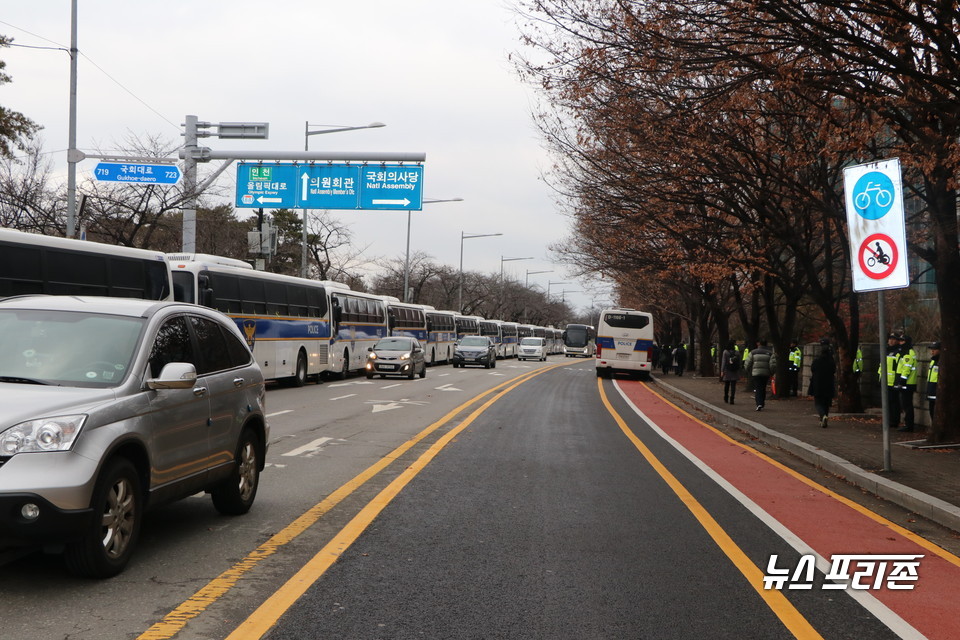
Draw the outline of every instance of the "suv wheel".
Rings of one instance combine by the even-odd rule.
[[[241,515],[247,513],[252,506],[258,489],[260,468],[260,451],[258,441],[252,429],[246,427],[241,434],[238,446],[234,467],[230,472],[230,476],[211,491],[212,500],[215,507],[220,513],[227,515]]]
[[[116,458],[107,465],[98,480],[93,493],[91,521],[79,539],[66,546],[65,557],[68,568],[74,574],[85,577],[106,578],[119,574],[127,564],[135,547],[142,521],[143,503],[139,476],[133,464],[125,458]]]

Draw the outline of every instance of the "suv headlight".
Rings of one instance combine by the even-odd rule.
[[[82,427],[87,416],[82,414],[38,419],[24,422],[9,428],[0,433],[0,456],[8,457],[19,453],[65,451],[71,449]]]

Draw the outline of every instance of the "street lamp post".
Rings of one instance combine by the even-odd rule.
[[[547,273],[552,273],[554,270],[527,270],[525,280],[525,289],[529,290],[529,276],[531,275]],[[527,321],[527,306],[528,305],[524,304],[523,317],[523,322],[526,323]]]
[[[537,270],[535,271],[527,270],[525,280],[525,287],[529,289],[529,276],[531,275],[547,273],[552,273],[554,270]]]
[[[535,259],[532,257],[517,257],[509,258],[501,256],[500,267],[500,274],[501,286],[503,286],[504,281],[503,266],[504,262],[530,260]]]
[[[410,302],[408,293],[409,287],[410,242],[411,232],[411,217],[412,211],[408,211],[407,222],[406,253],[404,272],[403,293],[403,302]],[[447,199],[423,199],[421,204],[430,204],[446,202],[458,202],[463,201],[462,197]]]
[[[305,120],[305,141],[304,152],[309,151],[309,137],[313,135],[319,135],[351,131],[363,129],[378,128],[386,126],[383,122],[373,122],[367,125],[355,126],[341,126],[315,125],[316,126],[322,126],[327,128],[311,131],[309,122]],[[307,257],[308,253],[307,247],[308,239],[307,220],[308,214],[308,209],[304,208],[303,213],[302,247],[301,264],[301,277],[306,278],[308,271],[307,265],[308,263]]]
[[[500,286],[499,307],[502,313],[504,304],[505,284],[503,268],[504,262],[530,260],[535,259],[532,257],[518,257],[508,258],[501,255],[500,268]]]
[[[551,298],[550,289],[553,285],[558,285],[569,284],[569,282],[556,282],[550,281],[552,282],[548,282],[547,297],[547,298],[549,302]]]
[[[565,304],[565,297],[566,293],[575,293],[582,292],[582,290],[563,290],[561,294],[561,302]]]
[[[457,312],[462,314],[463,310],[462,298],[463,288],[463,248],[464,240],[468,239],[485,237],[502,236],[502,233],[480,234],[468,234],[462,231],[461,233],[460,258],[458,292],[458,307]]]

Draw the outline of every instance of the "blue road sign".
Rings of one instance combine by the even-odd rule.
[[[422,210],[422,165],[329,163],[319,164],[242,163],[238,165],[236,200],[236,207],[258,208],[349,209],[398,210]]]
[[[240,163],[237,170],[236,206],[246,208],[298,208],[297,188],[298,165],[282,164]]]
[[[178,166],[170,164],[113,163],[109,162],[99,162],[94,170],[94,177],[97,181],[120,182],[140,184],[150,184],[173,185],[178,183],[181,177],[181,172]]]
[[[422,210],[422,195],[423,167],[419,165],[370,165],[363,166],[361,173],[359,209]]]
[[[299,183],[298,206],[307,209],[357,209],[359,200],[361,165],[333,164],[301,165],[299,172]]]
[[[859,178],[853,187],[853,202],[856,213],[867,220],[878,220],[889,212],[895,201],[896,191],[890,177],[881,171],[870,171]]]

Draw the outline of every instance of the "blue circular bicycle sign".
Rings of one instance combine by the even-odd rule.
[[[854,185],[853,194],[853,201],[855,212],[866,220],[875,220],[881,218],[889,212],[895,200],[895,192],[892,180],[884,173],[877,171],[871,171],[860,177]]]

